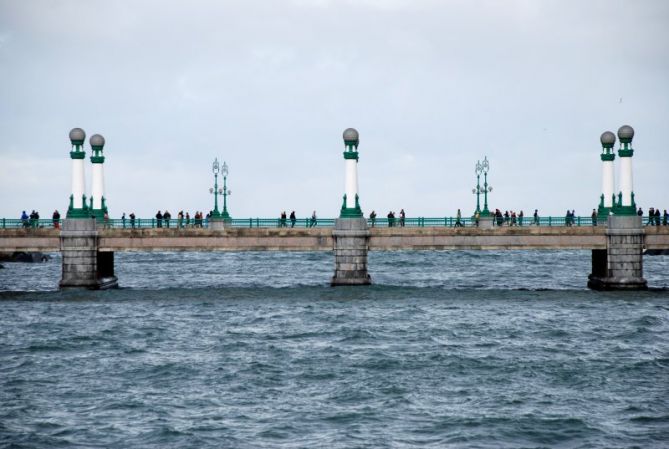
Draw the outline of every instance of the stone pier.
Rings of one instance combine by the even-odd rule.
[[[62,274],[60,284],[60,288],[75,288],[104,289],[117,287],[118,283],[114,273],[114,253],[110,251],[103,252],[99,251],[99,238],[95,219],[65,219],[62,224],[62,229],[60,233],[60,246],[62,257]]]
[[[606,232],[606,250],[593,250],[592,257],[592,272],[589,277],[588,287],[597,290],[642,290],[647,288],[647,282],[643,277],[643,251],[645,234],[642,224],[642,217],[634,215],[609,215],[608,220],[608,226]]]
[[[367,219],[362,218],[340,218],[335,220],[335,226],[332,232],[334,243],[335,267],[335,273],[331,281],[331,286],[352,285],[367,285],[371,284],[371,278],[368,273],[368,255],[370,232],[367,226]]]

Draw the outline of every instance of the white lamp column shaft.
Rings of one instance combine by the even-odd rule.
[[[102,205],[102,198],[104,195],[104,186],[103,163],[92,163],[92,191],[91,196],[93,203],[93,209],[101,209]]]
[[[603,173],[602,188],[602,192],[604,196],[604,206],[609,208],[613,206],[612,201],[612,197],[615,193],[614,178],[614,165],[613,161],[603,161]]]
[[[346,177],[345,182],[346,204],[346,208],[355,208],[355,198],[358,193],[357,160],[353,159],[345,159],[345,169]]]
[[[632,157],[620,157],[620,190],[622,194],[622,206],[632,206],[632,200],[631,196],[633,191],[632,162]]]
[[[83,208],[83,197],[85,189],[85,180],[84,163],[84,159],[72,159],[72,185],[73,207],[78,209]]]

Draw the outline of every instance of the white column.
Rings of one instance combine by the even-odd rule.
[[[609,208],[613,206],[612,201],[612,197],[615,193],[614,176],[614,165],[613,161],[603,161],[603,169],[602,188],[602,192],[604,196],[604,206]]]
[[[84,158],[80,159],[72,159],[72,185],[73,207],[77,209],[80,209],[84,207],[83,202],[83,196],[85,189],[85,181],[84,162]]]
[[[93,201],[93,209],[101,209],[102,205],[102,198],[104,195],[104,186],[103,163],[92,163],[92,190],[91,197]]]
[[[632,162],[632,157],[620,157],[620,191],[622,194],[622,206],[632,206],[632,200],[631,195],[633,191]]]
[[[345,159],[345,182],[346,204],[346,208],[355,208],[355,198],[358,193],[357,160],[353,159]]]

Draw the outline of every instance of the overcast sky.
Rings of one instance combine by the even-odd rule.
[[[380,216],[404,208],[408,216],[442,216],[474,212],[475,162],[487,155],[490,161],[491,207],[563,215],[567,207],[588,216],[601,195],[600,133],[628,124],[635,128],[634,187],[638,204],[669,209],[669,154],[666,144],[669,120],[669,1],[500,1],[336,0],[252,1],[53,1],[0,0],[0,216],[17,218],[22,210],[38,209],[43,217],[67,209],[71,172],[69,130],[75,126],[106,137],[105,158],[106,196],[112,218],[132,211],[145,218],[161,210],[207,211],[213,207],[211,162],[216,157],[229,163],[230,211],[233,217],[277,216],[284,209],[305,217],[315,209],[320,217],[338,216],[344,190],[343,129],[354,126],[360,133],[359,181],[361,205],[366,215],[374,208]],[[90,161],[86,160],[87,195],[90,191]]]

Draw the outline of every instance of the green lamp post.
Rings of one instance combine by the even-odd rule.
[[[479,213],[480,216],[490,216],[490,212],[488,208],[487,196],[488,192],[492,192],[492,186],[489,186],[487,182],[487,175],[489,168],[489,163],[486,156],[483,162],[477,161],[475,169],[475,172],[477,176],[477,183],[476,188],[472,189],[472,193],[476,194],[477,198],[477,201],[475,213]],[[484,195],[484,207],[482,211],[480,208],[480,196],[482,192]],[[480,184],[480,177],[482,173],[484,176],[484,183],[483,188]]]
[[[224,201],[223,208],[222,217],[224,220],[228,220],[231,218],[228,212],[227,207],[227,196],[231,194],[231,190],[227,190],[227,184],[228,166],[224,160],[222,168],[222,171],[224,183],[223,192],[222,191]]]
[[[214,187],[209,189],[210,193],[214,194],[215,203],[214,204],[214,208],[212,212],[212,218],[216,219],[221,217],[218,207],[218,195],[223,192],[218,187],[218,175],[220,171],[220,165],[216,157],[212,165],[212,171],[215,177]]]

